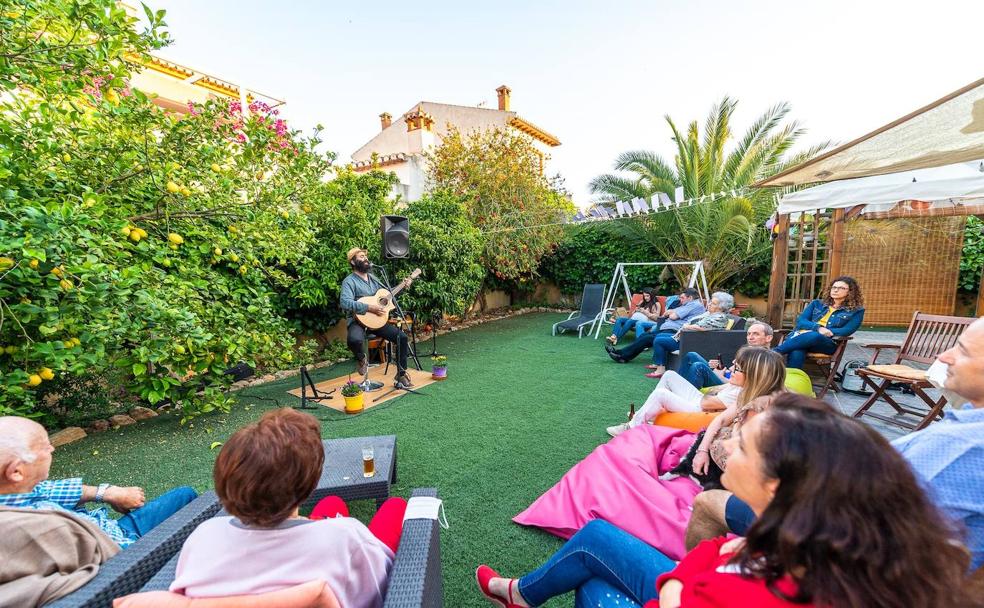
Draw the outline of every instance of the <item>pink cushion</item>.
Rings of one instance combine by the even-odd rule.
[[[277,591],[254,595],[232,596],[220,598],[191,598],[175,593],[160,591],[132,594],[113,600],[113,608],[341,608],[335,595],[325,581],[316,580]]]

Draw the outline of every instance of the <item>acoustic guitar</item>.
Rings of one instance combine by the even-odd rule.
[[[361,297],[356,301],[369,305],[375,304],[384,308],[384,313],[379,315],[368,312],[360,314],[356,313],[355,318],[362,325],[368,329],[373,330],[383,327],[388,321],[390,312],[395,309],[393,298],[409,285],[414,280],[419,277],[422,271],[417,268],[406,278],[395,287],[392,292],[385,289],[380,289],[373,295]]]

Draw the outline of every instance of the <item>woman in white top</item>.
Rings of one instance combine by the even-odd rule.
[[[184,543],[170,590],[195,599],[258,594],[277,591],[315,580],[325,580],[341,606],[353,608],[382,606],[406,505],[404,499],[392,498],[384,503],[369,527],[352,518],[342,516],[319,520],[300,517],[297,509],[315,488],[322,471],[324,454],[319,422],[313,416],[288,408],[267,412],[258,421],[237,431],[224,445],[214,465],[215,489],[230,517],[216,517],[201,524]],[[312,515],[328,511],[346,516],[344,505],[336,496],[321,502]]]
[[[653,420],[664,411],[679,412],[721,411],[736,407],[744,391],[743,403],[747,403],[762,395],[766,395],[782,388],[786,370],[781,357],[772,357],[767,349],[755,347],[742,347],[735,356],[734,372],[727,383],[714,387],[703,393],[676,372],[668,371],[661,378],[655,389],[629,422],[606,428],[607,432],[613,437],[628,429]]]

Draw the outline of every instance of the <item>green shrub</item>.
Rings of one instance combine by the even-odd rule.
[[[651,250],[636,247],[630,248],[603,226],[594,224],[567,227],[563,238],[551,254],[544,258],[539,271],[542,277],[554,283],[564,294],[581,295],[585,283],[610,283],[617,262],[647,262],[660,261]],[[626,273],[630,288],[636,293],[646,286],[653,287],[661,285],[660,276],[663,271],[662,267],[628,267]]]
[[[976,216],[970,216],[966,225],[964,236],[964,243],[960,262],[959,283],[959,290],[972,294],[978,290],[981,282],[981,276],[984,269],[984,222]]]

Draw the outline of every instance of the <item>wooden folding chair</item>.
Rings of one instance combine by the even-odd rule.
[[[820,373],[820,384],[815,386],[817,398],[821,398],[830,390],[838,391],[835,381],[843,356],[846,351],[847,343],[852,340],[852,336],[836,336],[832,338],[836,346],[835,351],[829,355],[818,353],[807,353],[806,362],[816,367]],[[780,330],[774,333],[780,336],[779,343],[781,343],[790,332],[790,330]]]
[[[933,385],[927,380],[925,370],[908,364],[907,362],[928,365],[932,364],[941,353],[953,347],[964,330],[977,319],[973,318],[923,314],[917,311],[914,315],[902,345],[876,344],[862,345],[875,350],[870,362],[865,368],[857,370],[857,374],[874,392],[854,414],[855,419],[866,415],[909,430],[921,430],[942,416],[942,410],[946,402],[945,396],[935,400],[924,391]],[[922,411],[903,406],[885,392],[892,383],[905,385],[926,403],[928,410]],[[904,420],[867,411],[880,399],[884,399],[899,415],[917,416],[920,420],[915,424]],[[880,366],[875,362],[880,352],[887,349],[898,349],[898,354],[894,363]],[[875,380],[882,381],[878,385]]]

